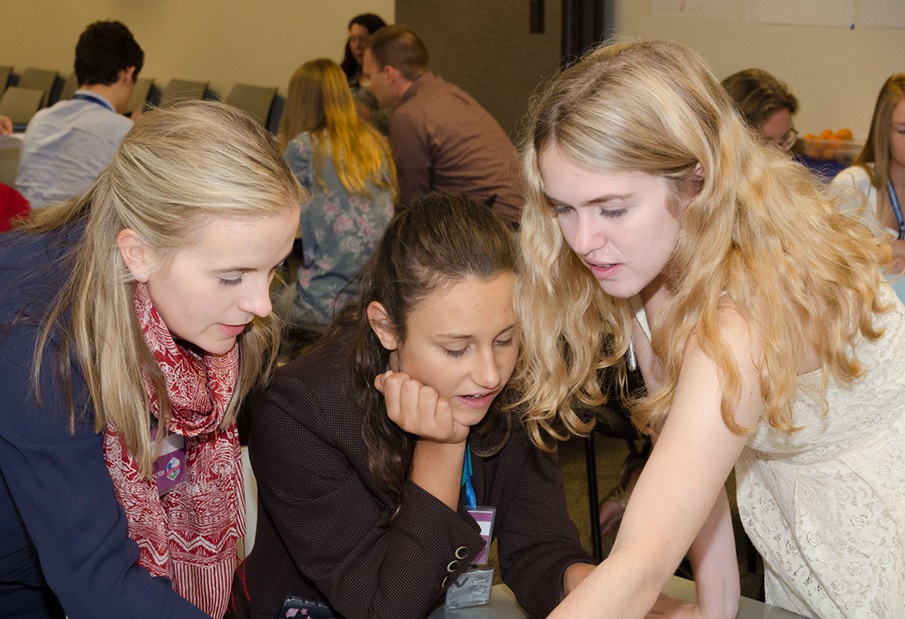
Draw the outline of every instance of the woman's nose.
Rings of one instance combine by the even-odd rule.
[[[473,380],[478,385],[485,388],[492,389],[496,388],[501,380],[501,376],[496,356],[492,350],[488,350],[481,352],[475,356],[475,366],[472,373]]]
[[[605,243],[603,236],[600,230],[589,218],[579,215],[575,220],[572,226],[571,235],[571,239],[567,239],[570,245],[575,252],[580,255],[584,255],[602,247]]]
[[[247,295],[243,297],[240,303],[240,309],[262,318],[269,316],[272,312],[272,306],[269,282],[265,282],[266,285],[259,285]]]

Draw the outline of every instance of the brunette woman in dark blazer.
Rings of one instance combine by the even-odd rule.
[[[486,544],[466,505],[494,506],[493,538],[497,540],[503,581],[512,588],[520,605],[532,615],[545,615],[592,569],[594,561],[581,547],[574,524],[569,520],[556,454],[533,447],[516,413],[504,405],[513,399],[506,386],[519,353],[512,300],[516,263],[509,230],[485,205],[463,196],[431,194],[394,216],[377,250],[361,274],[360,297],[340,314],[320,347],[284,367],[266,391],[251,404],[250,454],[260,492],[260,511],[254,549],[238,571],[235,588],[238,616],[273,619],[289,595],[330,603],[337,615],[352,619],[371,617],[416,618],[426,616],[460,575],[471,567]],[[463,467],[472,469],[468,484],[463,481]]]

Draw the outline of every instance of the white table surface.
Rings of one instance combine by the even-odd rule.
[[[483,606],[453,610],[447,610],[441,606],[429,615],[428,619],[522,619],[527,616],[518,606],[511,590],[504,585],[495,585],[492,590],[490,603]],[[761,602],[747,598],[741,598],[740,610],[737,619],[801,619],[800,615],[780,608],[768,606]],[[664,589],[664,593],[673,597],[690,601],[695,599],[695,590],[693,581],[674,576]]]

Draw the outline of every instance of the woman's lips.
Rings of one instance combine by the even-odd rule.
[[[221,331],[225,334],[230,337],[236,337],[244,331],[246,324],[232,325],[224,324],[219,322],[219,327]]]
[[[498,393],[498,391],[494,391],[486,394],[475,397],[471,396],[456,396],[457,401],[461,407],[476,410],[488,408]]]
[[[607,279],[613,277],[621,270],[622,264],[620,263],[604,263],[592,262],[585,260],[585,263],[596,279]]]

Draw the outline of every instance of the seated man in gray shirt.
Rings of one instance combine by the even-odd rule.
[[[73,97],[38,112],[28,124],[21,150],[16,187],[29,201],[33,208],[60,201],[81,193],[93,183],[100,171],[110,163],[114,151],[133,123],[130,119],[122,115],[132,94],[138,74],[143,64],[144,53],[126,26],[117,21],[103,21],[90,24],[80,37],[76,47],[75,72],[80,86]]]
[[[403,207],[420,195],[433,191],[469,194],[492,203],[497,214],[514,227],[518,225],[523,201],[519,185],[519,160],[516,149],[498,122],[469,93],[431,73],[426,47],[415,33],[401,26],[387,26],[374,32],[366,43],[363,59],[363,74],[381,106],[392,111],[388,135],[398,176],[401,203]]]

